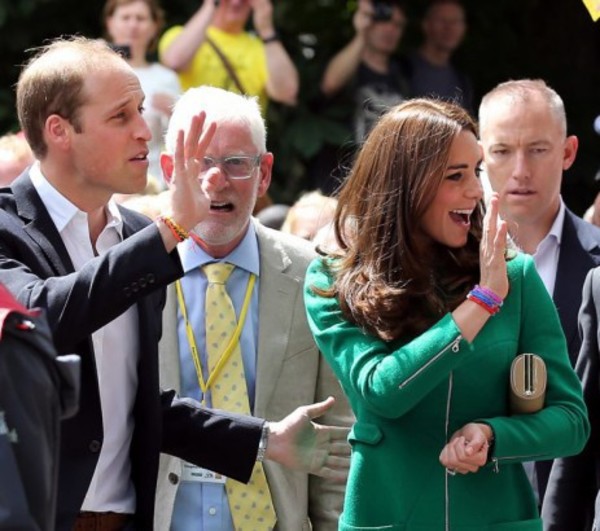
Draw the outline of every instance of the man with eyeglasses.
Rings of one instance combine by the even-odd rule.
[[[166,136],[166,151],[161,160],[165,180],[169,183],[173,173],[177,131],[190,129],[190,116],[201,111],[206,113],[208,120],[217,124],[216,133],[199,162],[200,178],[211,185],[209,214],[191,231],[191,238],[178,246],[185,274],[181,281],[170,287],[163,317],[163,337],[160,347],[161,382],[216,408],[230,409],[219,402],[220,389],[228,385],[228,364],[233,353],[223,344],[217,347],[209,340],[211,324],[205,322],[216,310],[204,310],[210,296],[208,264],[227,263],[232,270],[225,282],[225,289],[233,304],[239,337],[231,342],[240,351],[243,368],[242,386],[246,388],[250,411],[269,420],[281,419],[298,405],[331,395],[336,397],[336,405],[322,420],[331,425],[350,426],[352,418],[341,388],[314,343],[307,325],[302,294],[305,269],[315,253],[309,242],[261,226],[252,216],[255,200],[267,192],[271,179],[273,154],[266,151],[266,130],[256,99],[238,95],[218,88],[205,86],[189,89],[176,104]],[[170,456],[163,456],[159,473],[155,527],[158,531],[255,529],[254,525],[240,520],[230,482]],[[343,501],[343,483],[292,472],[265,462],[269,504],[273,507],[278,529],[304,529],[335,530]],[[252,498],[256,493],[252,480],[241,495]],[[270,529],[274,523],[265,521],[259,529]],[[209,357],[217,355],[219,362],[213,366]]]

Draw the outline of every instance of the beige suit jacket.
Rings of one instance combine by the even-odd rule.
[[[336,407],[318,421],[325,424],[350,426],[353,420],[348,404],[339,384],[315,345],[307,323],[303,299],[303,284],[306,267],[315,254],[311,245],[297,238],[266,228],[255,222],[260,254],[259,329],[255,407],[254,415],[274,421],[279,420],[299,406],[319,401],[330,395],[336,396]],[[337,524],[343,501],[344,485],[287,469],[266,460],[265,468],[277,515],[277,529],[281,531],[320,530],[337,530]],[[161,387],[179,389],[180,385],[175,289],[170,285],[163,317],[163,337],[159,347]],[[160,531],[168,531],[176,493],[182,470],[181,460],[162,454],[157,487],[155,528]]]

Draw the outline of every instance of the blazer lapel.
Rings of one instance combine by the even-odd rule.
[[[174,389],[180,394],[180,367],[179,346],[177,330],[177,300],[175,284],[170,284],[167,289],[166,303],[162,315],[162,335],[159,345],[160,381],[161,388],[166,389]]]
[[[567,209],[565,216],[556,276],[556,282],[553,297],[566,338],[571,360],[574,364],[574,358],[577,354],[578,336],[577,316],[581,302],[581,294],[584,281],[588,271],[600,262],[598,242],[594,240],[591,234],[586,233],[587,226],[581,221],[582,225],[578,227],[578,219]]]
[[[14,196],[18,214],[24,221],[24,231],[31,237],[33,244],[39,247],[40,251],[47,259],[53,270],[54,274],[61,276],[73,272],[74,268],[63,242],[49,214],[30,180],[29,174],[27,173],[16,180],[11,186]]]
[[[277,241],[272,239],[264,229],[255,223],[258,239],[260,258],[259,321],[259,330],[256,383],[256,393],[254,411],[254,415],[259,416],[264,415],[280,375],[288,343],[293,311],[285,305],[294,303],[301,287],[298,280],[290,277],[286,272],[291,262],[289,256]]]

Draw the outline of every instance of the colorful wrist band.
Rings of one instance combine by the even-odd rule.
[[[470,300],[478,305],[482,308],[486,310],[490,315],[494,315],[499,311],[499,307],[492,307],[483,301],[470,293],[467,295],[467,299]]]
[[[161,215],[157,218],[161,221],[168,227],[175,238],[178,242],[182,242],[189,237],[189,232],[182,227],[170,217]]]
[[[480,285],[476,285],[474,290],[480,292],[492,301],[495,305],[501,306],[504,300],[499,296],[491,289]]]

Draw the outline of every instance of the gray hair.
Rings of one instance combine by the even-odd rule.
[[[248,126],[254,145],[261,154],[266,152],[266,126],[261,114],[257,98],[244,96],[211,86],[201,86],[188,89],[178,100],[174,106],[173,111],[165,137],[165,148],[168,153],[173,154],[175,150],[177,135],[179,130],[188,131],[192,117],[202,111],[206,113],[207,123],[214,122],[218,125],[224,123],[240,123]]]

